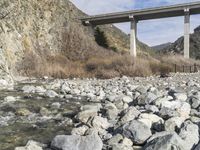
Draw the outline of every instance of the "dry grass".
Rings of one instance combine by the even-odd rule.
[[[42,58],[30,52],[26,54],[26,55],[22,63],[18,69],[22,75],[41,77],[44,76],[50,76],[56,78],[62,78],[85,77],[95,77],[105,79],[122,76],[124,75],[133,77],[136,76],[144,76],[142,77],[149,76],[155,74],[159,75],[160,74],[167,74],[174,70],[174,64],[189,65],[193,65],[194,63],[199,64],[199,62],[191,59],[185,59],[181,56],[169,56],[161,57],[160,59],[156,59],[149,56],[138,57],[137,59],[133,60],[130,56],[126,55],[121,55],[117,54],[109,56],[92,57],[85,61],[74,61],[67,59],[67,57],[63,55],[58,55],[44,56]]]

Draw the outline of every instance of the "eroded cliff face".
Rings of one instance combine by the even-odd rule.
[[[25,71],[24,67],[34,70],[33,61],[38,63],[34,65],[42,64],[44,60],[48,60],[50,56],[54,56],[58,55],[61,56],[70,61],[86,61],[89,57],[107,55],[114,53],[111,49],[114,48],[115,51],[128,51],[129,47],[129,37],[124,33],[115,27],[108,25],[100,27],[105,33],[109,46],[109,50],[99,46],[95,41],[94,33],[95,29],[91,27],[87,27],[83,26],[79,19],[80,18],[86,15],[78,9],[68,0],[0,0],[0,47],[1,55],[4,59],[1,60],[1,68],[4,68],[15,75]],[[140,43],[138,46],[139,50],[143,49],[144,45]],[[146,45],[144,49],[149,49]]]

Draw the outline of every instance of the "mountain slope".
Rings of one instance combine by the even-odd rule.
[[[190,35],[190,55],[191,57],[196,59],[200,59],[200,26],[198,27],[193,31],[195,32]],[[184,37],[181,37],[169,46],[163,49],[162,51],[165,53],[174,53],[183,54],[184,44]]]
[[[164,49],[170,46],[172,43],[169,42],[164,44],[153,46],[152,49],[159,51]]]
[[[49,64],[53,62],[67,64],[74,61],[86,61],[89,57],[102,56],[109,56],[115,52],[112,51],[99,46],[95,41],[94,33],[95,29],[83,26],[78,18],[86,16],[86,15],[78,9],[68,0],[0,0],[0,44],[2,55],[5,59],[1,66],[6,66],[11,72],[16,73],[29,74],[29,72],[37,69],[42,70],[36,66],[45,64],[47,60]],[[129,40],[128,36],[114,26],[107,25],[99,27],[105,34],[109,45],[109,49],[114,49],[117,51],[128,51],[129,47]],[[148,50],[148,46],[142,44],[138,44],[138,49],[143,49],[144,46]]]

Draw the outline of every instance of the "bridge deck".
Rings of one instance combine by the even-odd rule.
[[[171,17],[184,16],[184,10],[185,8],[189,8],[190,12],[191,15],[198,14],[200,14],[200,2],[195,2],[191,3],[188,3],[176,5],[166,6],[162,7],[158,7],[146,9],[137,10],[129,11],[114,13],[105,14],[92,16],[84,18],[81,19],[84,24],[87,21],[89,21],[91,25],[95,25],[108,24],[114,23],[129,22],[130,20],[129,16],[132,15],[136,18],[135,19],[139,21],[142,20],[154,19]]]

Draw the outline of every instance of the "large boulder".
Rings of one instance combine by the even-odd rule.
[[[152,135],[150,128],[142,122],[135,120],[134,120],[130,122],[123,125],[123,126],[116,130],[116,132],[120,133],[124,136],[132,140],[134,144],[141,144],[145,143],[148,138]]]
[[[185,148],[189,150],[190,149],[194,148],[196,144],[197,145],[199,141],[199,129],[197,125],[192,123],[191,121],[187,121],[183,124],[185,125],[182,127],[179,135],[183,140],[185,144],[185,146],[184,144]]]
[[[64,150],[102,150],[103,146],[102,140],[100,138],[97,134],[94,134],[86,136],[72,135],[59,135],[54,138],[51,144],[51,148],[55,149]]]
[[[143,149],[148,150],[189,150],[184,147],[184,141],[174,132],[159,132],[161,133],[157,133],[150,138],[147,142],[147,143],[144,147]]]

